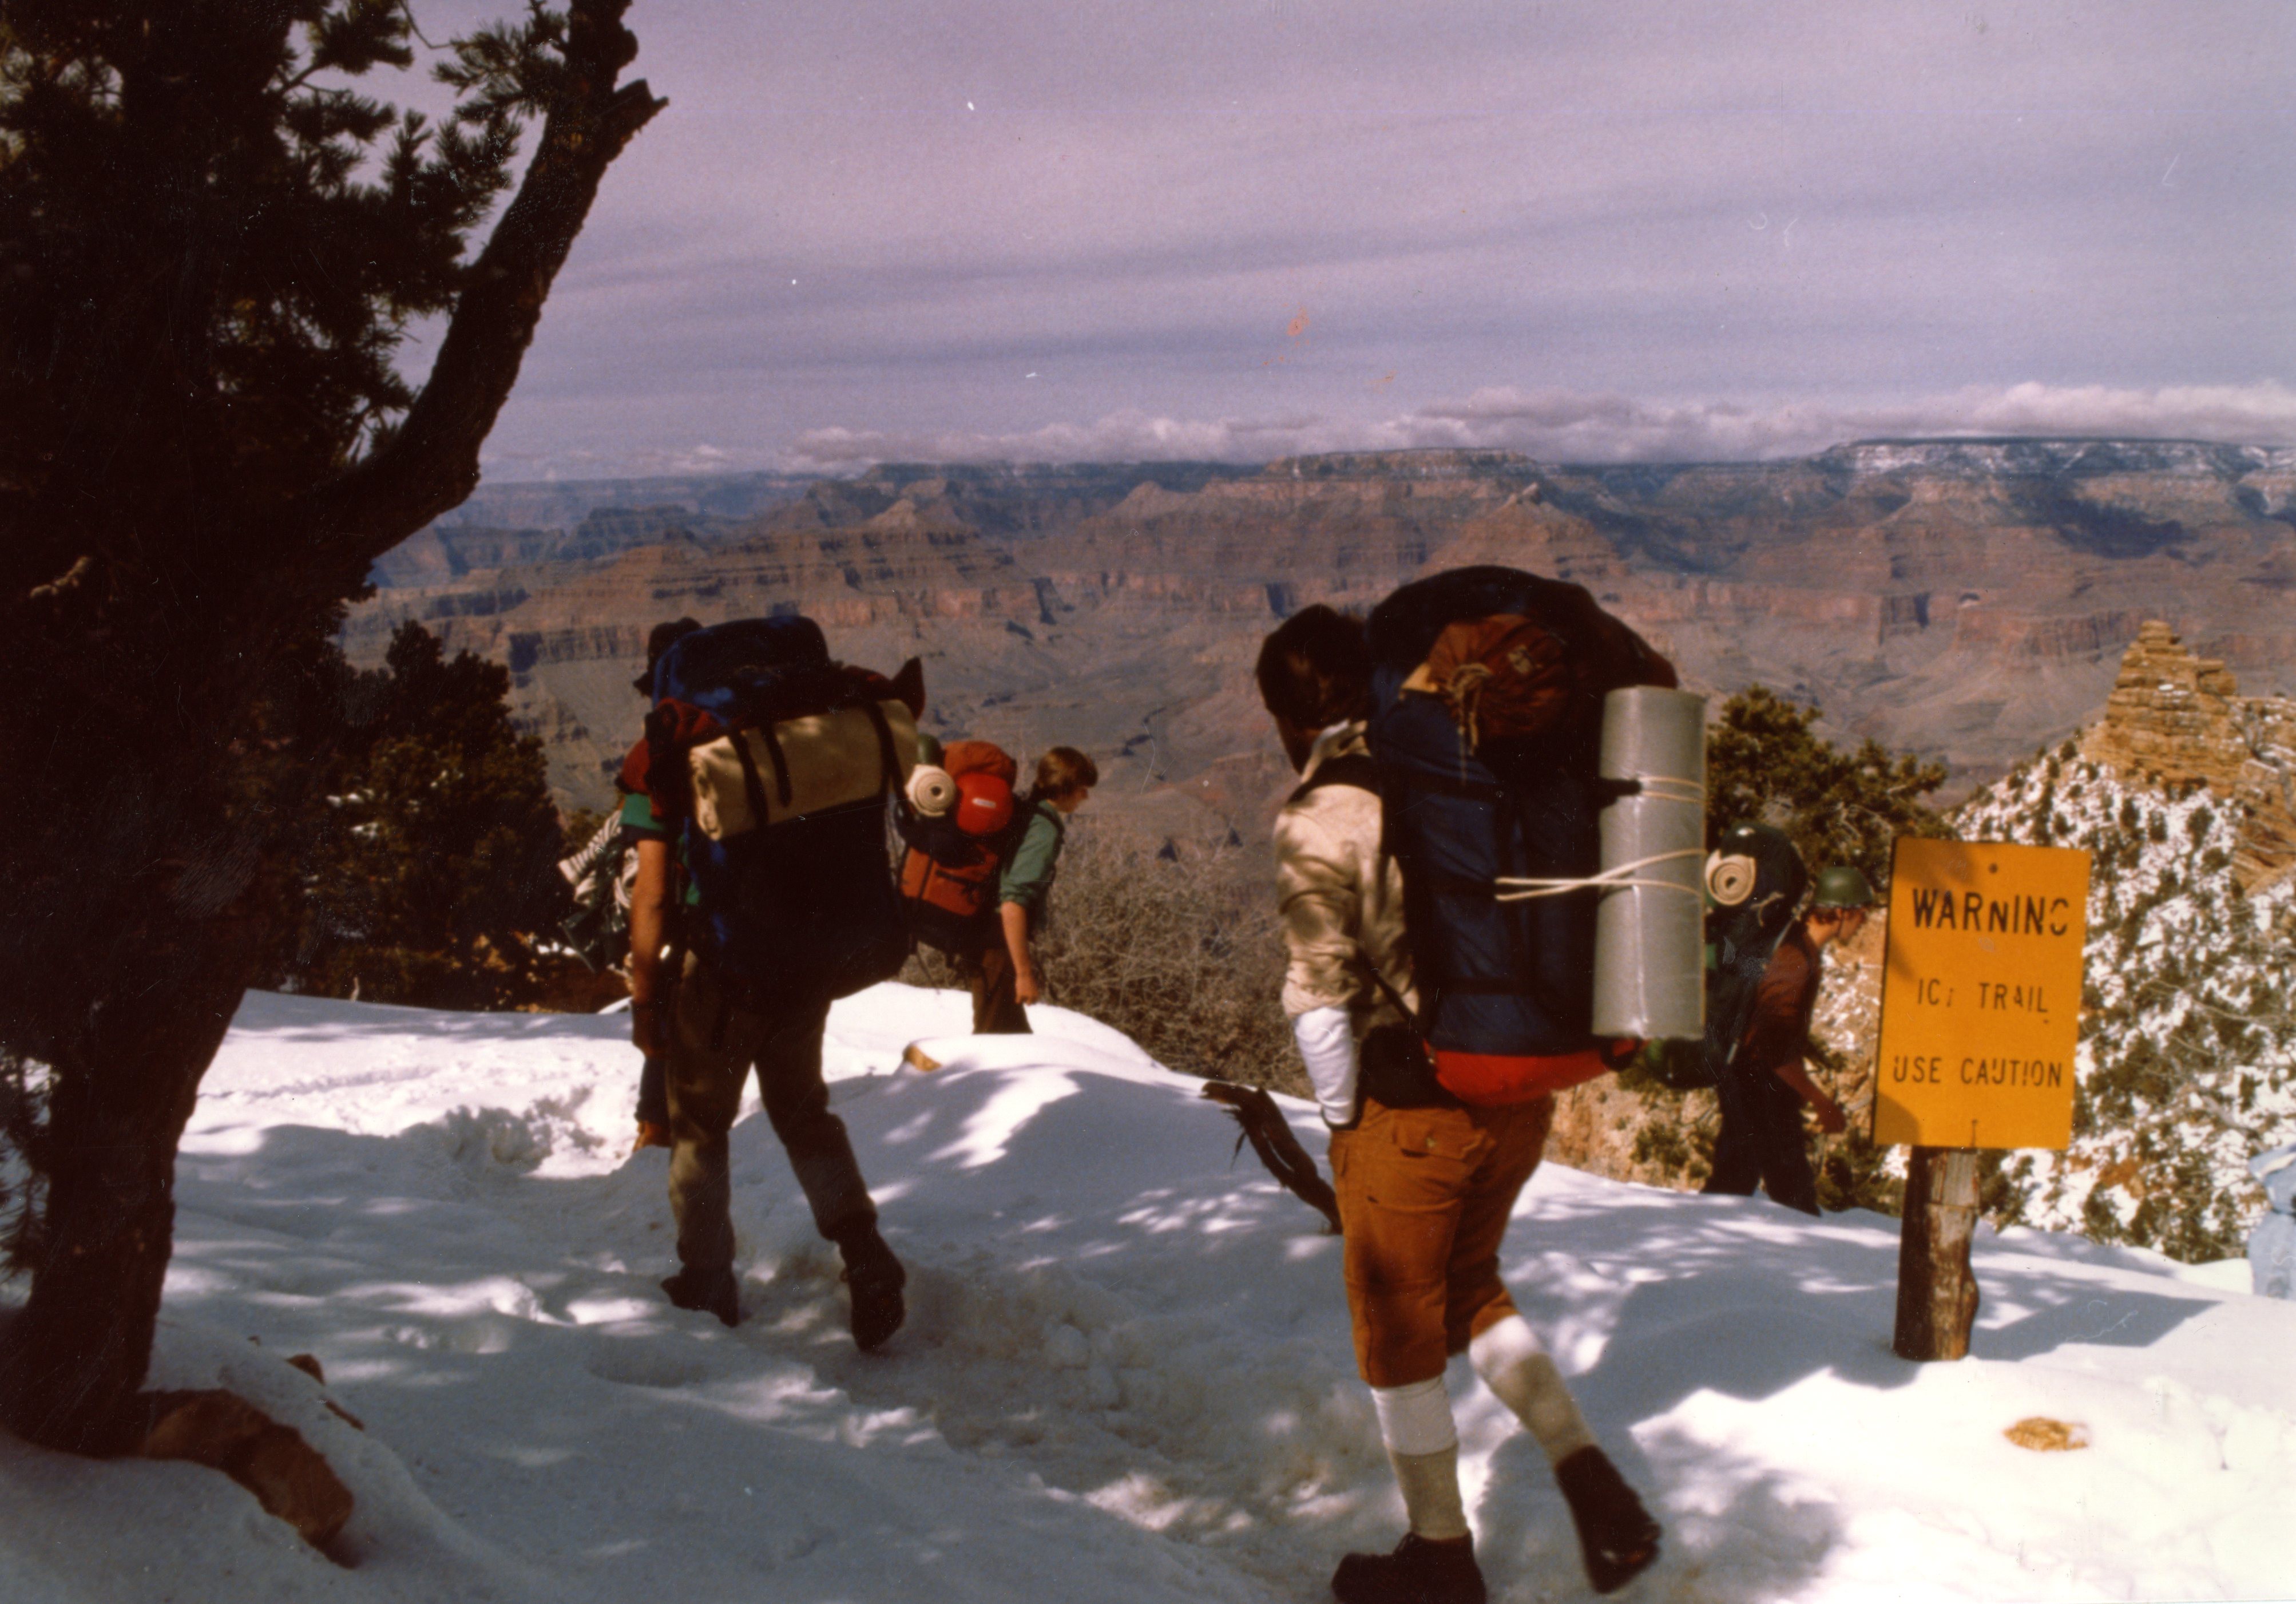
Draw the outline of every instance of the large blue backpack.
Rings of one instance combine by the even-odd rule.
[[[697,709],[720,730],[769,732],[777,722],[847,708],[874,709],[894,687],[881,677],[833,662],[817,624],[793,614],[724,623],[682,637],[661,656],[654,674],[654,712],[648,718],[649,786],[659,812],[682,825],[683,860],[696,897],[684,915],[683,940],[715,973],[758,1008],[846,996],[897,974],[910,945],[900,905],[888,869],[885,808],[903,777],[889,736],[884,750],[885,786],[871,797],[789,818],[716,840],[697,824],[690,797],[681,794]],[[787,775],[769,772],[752,782],[787,793]],[[783,754],[774,746],[771,765],[779,769]]]
[[[1510,1100],[1599,1072],[1600,1065],[1542,1083],[1543,1068],[1525,1062],[1584,1057],[1604,1046],[1592,1035],[1595,892],[1500,900],[1499,879],[1554,880],[1590,877],[1599,868],[1598,813],[1607,797],[1597,772],[1603,697],[1611,688],[1676,683],[1671,667],[1625,625],[1603,612],[1582,587],[1498,566],[1450,570],[1404,586],[1374,610],[1368,622],[1374,703],[1367,736],[1378,769],[1386,846],[1404,874],[1406,918],[1421,1002],[1418,1023],[1446,1087],[1474,1102],[1493,1076],[1514,1076],[1488,1100]],[[1518,619],[1544,653],[1544,727],[1529,735],[1477,733],[1438,696],[1406,688],[1450,626],[1495,619]]]

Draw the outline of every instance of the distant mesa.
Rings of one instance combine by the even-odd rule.
[[[925,660],[932,728],[1038,747],[1062,738],[1111,756],[1108,806],[1160,808],[1159,829],[1256,835],[1286,776],[1232,760],[1272,754],[1249,676],[1257,639],[1279,619],[1316,602],[1364,610],[1426,571],[1470,563],[1509,563],[1579,582],[1671,657],[1693,688],[1721,696],[1755,681],[1824,706],[1825,734],[1945,759],[1961,796],[2096,718],[2127,647],[2155,620],[2258,692],[2296,692],[2296,451],[2181,440],[1972,439],[1861,440],[1777,463],[1555,465],[1496,449],[1343,452],[1266,464],[885,464],[848,479],[763,474],[481,487],[468,504],[378,563],[379,591],[346,624],[346,650],[371,662],[405,618],[513,668],[518,716],[545,739],[561,799],[594,808],[638,714],[630,686],[652,621],[802,610],[822,619],[839,650],[865,663]]]

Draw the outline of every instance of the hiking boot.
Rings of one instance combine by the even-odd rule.
[[[920,1043],[913,1042],[903,1050],[902,1060],[905,1064],[921,1073],[935,1073],[942,1067],[941,1063],[926,1053]]]
[[[737,1327],[741,1318],[737,1279],[729,1268],[704,1270],[688,1265],[660,1284],[672,1304],[681,1309],[712,1313],[729,1328]]]
[[[1343,1604],[1486,1604],[1486,1586],[1474,1558],[1471,1535],[1445,1540],[1428,1539],[1414,1533],[1406,1534],[1389,1554],[1349,1553],[1343,1558],[1332,1577],[1332,1592]]]
[[[906,1315],[903,1291],[906,1272],[873,1226],[840,1242],[850,1297],[850,1328],[857,1347],[866,1353],[879,1348],[900,1328]]]
[[[1611,1593],[1652,1564],[1658,1557],[1661,1529],[1602,1450],[1590,1445],[1567,1455],[1554,1468],[1555,1479],[1574,1517],[1588,1581],[1597,1593]]]
[[[637,1122],[637,1134],[633,1148],[633,1153],[651,1147],[670,1148],[674,1145],[667,1125],[642,1119]]]

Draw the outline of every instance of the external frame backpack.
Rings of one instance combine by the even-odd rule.
[[[1442,1085],[1463,1101],[1488,1106],[1527,1101],[1614,1068],[1611,1046],[1591,1034],[1595,890],[1573,886],[1599,868],[1598,812],[1607,795],[1597,770],[1603,699],[1613,688],[1677,685],[1673,667],[1578,586],[1495,565],[1447,571],[1400,588],[1370,616],[1374,709],[1366,734],[1380,772],[1385,849],[1400,863],[1423,1034]],[[1502,890],[1501,881],[1544,883],[1530,893]]]
[[[679,827],[695,900],[680,929],[701,960],[757,1006],[847,995],[897,974],[909,947],[900,905],[885,871],[885,807],[916,762],[915,716],[922,705],[922,673],[913,660],[895,680],[832,661],[819,626],[800,614],[723,623],[681,637],[659,660],[647,728],[649,793],[658,815]]]
[[[948,744],[939,767],[951,783],[923,797],[915,785],[896,807],[896,827],[907,848],[899,876],[900,894],[915,938],[953,956],[972,957],[987,938],[987,922],[995,904],[1001,869],[1009,861],[1027,823],[1027,810],[1017,805],[1013,789],[1019,773],[1016,761],[991,742],[967,739]]]
[[[622,822],[618,813],[606,819],[581,851],[556,866],[570,884],[572,910],[560,925],[564,945],[593,973],[619,968],[627,953],[629,913],[637,854],[624,843]]]

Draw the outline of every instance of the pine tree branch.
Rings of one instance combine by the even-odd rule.
[[[636,40],[621,23],[630,0],[574,0],[570,11],[563,76],[547,111],[537,152],[517,192],[472,267],[428,380],[401,424],[373,455],[291,506],[278,530],[279,544],[302,559],[278,566],[283,581],[318,581],[332,596],[357,585],[373,560],[469,496],[480,481],[480,450],[516,380],[550,290],[587,217],[603,175],[639,130],[667,105],[640,79],[617,86],[617,74],[636,56]]]

